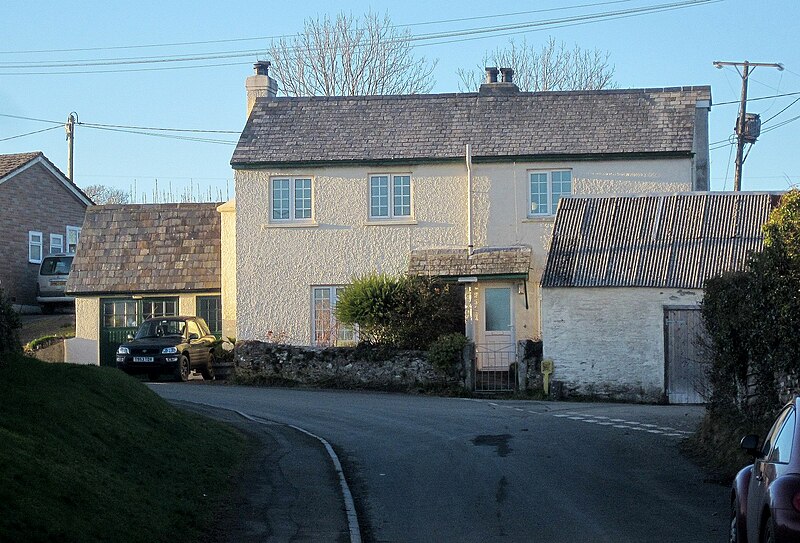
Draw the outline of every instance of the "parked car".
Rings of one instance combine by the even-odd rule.
[[[198,370],[206,380],[214,380],[214,359],[213,348],[217,339],[210,332],[203,318],[192,316],[179,316],[175,317],[162,317],[147,319],[140,325],[134,337],[119,346],[116,356],[117,367],[129,374],[146,374],[153,381],[163,374],[173,374],[177,380],[186,381],[193,370]]]
[[[74,256],[72,253],[59,253],[45,257],[41,263],[37,280],[37,300],[43,313],[52,314],[57,307],[70,305],[74,303],[74,297],[66,296],[65,288]]]
[[[783,407],[760,448],[758,435],[747,435],[741,441],[741,447],[755,458],[753,464],[742,469],[737,475],[733,484],[731,498],[732,509],[729,540],[733,543],[779,543],[800,541],[800,438],[798,410],[800,406],[800,396]]]

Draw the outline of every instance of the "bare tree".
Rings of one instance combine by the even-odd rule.
[[[430,91],[434,83],[432,76],[436,62],[414,57],[411,42],[411,33],[392,25],[388,14],[381,17],[369,11],[361,18],[339,12],[334,21],[327,16],[306,19],[303,32],[289,39],[281,39],[272,43],[268,51],[273,67],[273,73],[280,82],[282,91],[289,96],[316,96],[395,94],[423,93]]]
[[[128,193],[122,190],[99,184],[89,185],[83,189],[84,193],[94,202],[99,205],[110,204],[126,204],[130,202],[130,198]]]
[[[597,49],[585,50],[576,44],[571,50],[564,42],[558,43],[551,37],[540,49],[524,40],[518,44],[511,39],[508,46],[484,54],[484,63],[475,70],[458,69],[457,73],[460,79],[459,87],[461,91],[476,91],[482,82],[485,66],[509,67],[515,70],[515,82],[522,91],[596,90],[616,87],[613,81],[614,65],[609,63],[610,54]]]

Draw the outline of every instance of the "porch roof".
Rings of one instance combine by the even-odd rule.
[[[510,247],[489,247],[477,249],[470,255],[466,248],[434,248],[416,249],[411,252],[408,271],[410,275],[433,276],[449,278],[470,276],[471,277],[490,277],[507,276],[527,277],[531,264],[532,249],[528,246],[514,246]]]

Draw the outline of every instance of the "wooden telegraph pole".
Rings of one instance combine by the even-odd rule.
[[[745,143],[754,144],[760,133],[760,118],[756,115],[748,116],[746,110],[748,79],[753,69],[757,67],[768,67],[775,68],[781,71],[785,68],[779,63],[752,63],[748,61],[738,62],[713,61],[713,65],[720,70],[725,66],[735,66],[742,78],[742,87],[739,114],[735,129],[737,137],[737,149],[735,167],[734,190],[741,191],[742,166],[745,158],[743,152]],[[740,66],[744,69],[739,71]]]

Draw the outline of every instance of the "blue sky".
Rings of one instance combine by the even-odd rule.
[[[457,22],[451,20],[597,3],[592,0],[578,0],[495,3],[474,0],[430,2],[343,2],[335,6],[315,0],[298,3],[255,1],[221,2],[160,1],[118,2],[48,2],[4,0],[0,34],[0,114],[63,122],[73,110],[84,123],[148,127],[240,131],[245,121],[244,81],[258,55],[194,63],[186,70],[164,62],[156,66],[166,70],[117,73],[57,74],[53,71],[88,71],[85,67],[21,68],[46,61],[62,62],[137,56],[192,55],[229,51],[266,50],[268,40],[147,48],[109,48],[285,35],[301,31],[305,17],[348,11],[358,15],[370,9],[389,15],[397,26],[443,20],[452,22],[411,26],[412,34],[519,23],[664,4],[671,0],[624,0],[588,7]],[[711,85],[714,104],[738,101],[742,81],[734,69],[715,70],[713,60],[784,63],[786,71],[759,67],[753,74],[749,89],[751,99],[800,91],[800,41],[797,36],[800,3],[795,0],[722,0],[695,7],[600,22],[516,34],[512,37],[542,44],[552,35],[556,40],[609,52],[619,88]],[[168,139],[78,126],[75,147],[75,174],[77,185],[104,184],[150,196],[155,183],[177,195],[189,190],[224,198],[233,195],[233,174],[229,164],[234,145]],[[800,119],[764,133],[753,148],[744,166],[743,190],[783,190],[800,181]],[[466,41],[416,46],[414,54],[438,60],[433,92],[458,92],[457,69],[478,66],[485,51],[507,44],[510,36],[479,34]],[[63,127],[0,115],[0,154],[41,150],[65,172],[67,149]],[[731,147],[724,142],[732,134],[738,105],[715,105],[710,116],[711,143],[722,141],[711,153],[712,190],[731,190],[733,174]],[[765,130],[800,115],[799,95],[752,101],[747,111],[761,114]],[[202,138],[236,141],[236,134],[199,134]],[[52,127],[56,128],[24,137],[15,136]],[[112,68],[153,68],[154,64]],[[63,51],[77,48],[103,48],[90,51]],[[213,63],[234,63],[226,66],[206,66]]]

